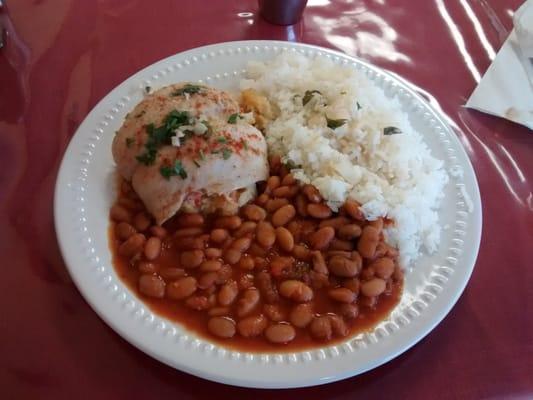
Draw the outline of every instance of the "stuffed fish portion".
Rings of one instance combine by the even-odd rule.
[[[114,139],[112,150],[119,173],[127,180],[131,180],[134,189],[157,222],[161,224],[179,211],[229,214],[235,211],[238,206],[254,197],[255,182],[267,179],[268,173],[267,149],[263,134],[239,115],[239,106],[227,93],[208,87],[189,84],[178,84],[166,87],[146,97],[128,116]]]

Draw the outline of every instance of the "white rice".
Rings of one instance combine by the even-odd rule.
[[[350,68],[338,66],[327,60],[319,59],[312,60],[296,54],[283,54],[268,62],[253,62],[248,65],[248,78],[241,81],[241,89],[252,88],[266,95],[279,113],[276,119],[267,125],[266,134],[269,151],[281,154],[284,161],[290,161],[300,167],[293,171],[298,179],[316,186],[332,208],[336,209],[349,197],[359,202],[366,217],[371,220],[385,216],[394,220],[396,224],[385,231],[387,241],[399,248],[402,265],[409,266],[422,252],[433,253],[438,247],[441,231],[437,213],[448,177],[443,168],[443,162],[434,158],[424,142],[421,134],[413,129],[405,112],[401,111],[398,100],[386,97],[383,91],[362,74]],[[346,124],[334,130],[327,127],[325,115],[332,119],[349,119]],[[315,95],[306,106],[302,106],[302,97],[307,90],[318,90],[322,95]],[[384,135],[384,127],[395,127],[402,131],[398,134]]]

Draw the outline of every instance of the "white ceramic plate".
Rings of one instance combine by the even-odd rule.
[[[89,114],[80,126],[67,149],[60,169],[55,191],[55,223],[61,249],[72,278],[85,298],[102,319],[125,339],[154,358],[183,371],[214,381],[248,387],[282,388],[318,385],[356,375],[380,365],[402,353],[429,333],[448,313],[462,292],[471,274],[478,251],[481,231],[481,206],[477,182],[470,162],[458,139],[440,115],[405,82],[360,60],[326,49],[294,43],[267,41],[246,41],[225,43],[203,47],[175,55],[156,63],[133,75],[109,93]],[[120,127],[125,116],[142,98],[144,86],[158,87],[184,80],[201,82],[223,89],[236,89],[249,60],[266,60],[283,51],[295,51],[310,57],[326,57],[349,68],[355,68],[365,73],[390,96],[397,96],[415,128],[423,133],[434,155],[444,160],[447,171],[455,172],[446,188],[445,199],[440,215],[444,230],[438,252],[430,257],[421,257],[413,271],[407,274],[401,302],[391,315],[371,332],[359,335],[341,344],[298,353],[256,354],[228,350],[196,336],[179,325],[153,314],[118,278],[112,266],[107,234],[109,209],[115,197],[114,166],[110,150],[114,132]],[[465,192],[471,201],[465,201]]]

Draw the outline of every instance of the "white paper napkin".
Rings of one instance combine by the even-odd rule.
[[[526,126],[533,130],[533,23],[533,0],[528,0],[516,11],[514,21],[515,27],[507,39],[489,68],[465,105],[467,107],[505,118]]]

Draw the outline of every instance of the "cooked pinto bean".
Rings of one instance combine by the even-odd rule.
[[[308,215],[307,208],[308,204],[306,196],[302,194],[298,194],[296,197],[295,202],[296,209],[299,215],[303,217],[309,216]]]
[[[126,240],[132,236],[133,235],[137,233],[136,229],[133,226],[126,222],[121,222],[119,223],[118,223],[115,229],[116,234],[118,238],[122,240]]]
[[[296,334],[295,330],[290,324],[286,323],[277,323],[266,328],[265,332],[265,336],[270,342],[275,343],[287,343],[293,340]]]
[[[146,213],[142,212],[137,214],[136,214],[133,219],[133,224],[136,229],[141,232],[146,230],[150,227],[151,223],[151,219]]]
[[[195,236],[197,236],[203,233],[203,228],[199,227],[189,227],[187,228],[183,228],[179,229],[174,232],[173,237],[176,239],[183,238],[187,238]]]
[[[276,303],[279,299],[278,291],[275,285],[273,284],[271,275],[267,271],[262,271],[257,274],[256,278],[256,282],[257,286],[260,291],[263,298],[267,303],[271,304]]]
[[[385,257],[373,261],[370,265],[374,270],[376,274],[379,278],[386,279],[390,278],[394,272],[395,267],[394,262],[392,259]]]
[[[359,272],[361,267],[360,263],[350,259],[344,257],[338,256],[333,256],[329,261],[328,266],[330,271],[334,274],[341,277],[352,277],[356,276]]]
[[[296,211],[293,205],[289,204],[284,206],[283,206],[274,212],[272,216],[272,224],[277,227],[282,226],[288,223],[296,215]]]
[[[275,176],[271,176],[267,179],[266,186],[266,190],[265,188],[266,193],[270,193],[275,189],[280,186],[281,182],[281,180],[279,176],[277,176],[273,175]]]
[[[367,224],[363,229],[361,236],[359,239],[357,249],[361,256],[365,258],[373,258],[377,245],[379,241],[379,231],[375,228]]]
[[[237,250],[242,253],[249,249],[250,246],[252,241],[251,238],[247,237],[237,238],[231,245],[231,248]]]
[[[338,231],[338,235],[340,239],[349,240],[351,240],[360,236],[362,232],[362,228],[359,225],[355,224],[350,224],[339,227]]]
[[[305,328],[313,319],[314,315],[311,304],[298,304],[291,310],[289,318],[290,322],[295,326],[299,328]]]
[[[244,291],[241,297],[238,301],[237,306],[237,317],[241,318],[249,314],[258,305],[260,298],[260,294],[258,290],[254,288],[249,288]]]
[[[240,268],[244,270],[250,271],[254,269],[255,265],[254,258],[249,255],[244,255],[239,259],[238,264],[239,268]]]
[[[335,289],[330,289],[328,293],[329,297],[333,299],[334,300],[344,303],[351,303],[355,301],[356,297],[355,293],[350,290],[346,288],[333,288]]]
[[[182,277],[186,275],[186,273],[184,269],[180,268],[168,267],[170,268],[163,268],[159,271],[159,275],[165,279],[176,279]]]
[[[360,274],[360,278],[364,280],[369,280],[375,277],[375,271],[373,267],[372,266],[368,266],[362,270]]]
[[[256,204],[262,207],[264,207],[267,203],[270,198],[269,198],[268,194],[264,193],[263,193],[257,197],[255,201]]]
[[[284,312],[280,307],[278,304],[265,304],[263,307],[263,311],[266,316],[272,321],[275,322],[279,322],[284,321],[286,317]]]
[[[348,224],[349,222],[348,218],[347,218],[343,216],[339,216],[337,217],[331,218],[320,221],[319,228],[323,228],[324,227],[329,226],[337,230],[344,226]]]
[[[260,314],[261,315],[252,316],[245,318],[238,322],[237,329],[240,335],[244,337],[253,337],[261,335],[266,328],[268,324],[268,320],[266,319],[264,315]]]
[[[234,233],[234,237],[236,238],[240,238],[246,236],[251,236],[250,234],[256,231],[257,223],[252,221],[247,221],[242,224],[240,228],[237,229]]]
[[[237,264],[242,256],[242,252],[237,249],[231,248],[229,248],[224,252],[223,257],[225,262],[229,264]]]
[[[236,332],[236,328],[235,323],[231,318],[227,317],[211,317],[208,322],[208,329],[212,334],[221,338],[230,338],[234,336]]]
[[[257,258],[258,257],[264,258],[267,254],[267,249],[264,248],[257,243],[252,243],[248,251],[248,254]]]
[[[248,220],[252,221],[256,221],[264,220],[266,217],[266,211],[262,208],[257,205],[253,204],[249,204],[244,207],[243,212],[243,213]]]
[[[137,254],[141,252],[143,249],[144,244],[146,240],[145,235],[138,233],[133,235],[123,243],[119,248],[119,254],[126,257],[132,257]]]
[[[322,201],[322,197],[316,187],[312,185],[307,184],[303,186],[302,191],[306,196],[310,203],[319,203]]]
[[[369,225],[375,228],[380,234],[383,229],[384,223],[384,222],[382,218],[378,218],[378,219],[369,222]]]
[[[285,198],[273,198],[275,199],[270,199],[266,204],[266,210],[271,213],[283,206],[289,204],[289,200]]]
[[[185,298],[193,294],[197,289],[197,280],[193,277],[184,277],[170,283],[166,287],[166,293],[168,297],[174,300],[180,300]]]
[[[395,268],[393,274],[393,280],[396,282],[403,280],[404,274],[403,270],[398,266],[395,266]]]
[[[367,297],[371,297],[378,296],[384,292],[386,287],[386,283],[385,280],[378,278],[374,278],[361,284],[361,293]]]
[[[204,252],[201,250],[195,249],[197,250],[189,250],[181,252],[180,257],[180,263],[182,267],[192,269],[190,268],[195,268],[199,266],[204,260],[205,256]]]
[[[276,238],[275,231],[273,227],[269,222],[262,221],[258,223],[256,233],[256,239],[260,245],[266,248],[270,248],[274,243]]]
[[[210,259],[202,262],[199,267],[200,271],[207,272],[219,271],[222,266],[222,264],[220,261],[212,259]]]
[[[159,276],[143,274],[139,279],[139,291],[143,294],[147,296],[158,298],[164,297],[165,291],[165,282]]]
[[[287,198],[291,197],[291,195],[292,191],[290,186],[280,186],[278,187],[272,191],[272,195],[277,198]]]
[[[316,339],[326,341],[332,339],[332,330],[331,319],[326,315],[320,316],[314,318],[311,323],[309,327],[310,332],[312,336]]]
[[[217,272],[218,276],[216,283],[218,285],[226,283],[231,277],[232,275],[232,270],[231,266],[227,265],[223,265],[221,269]]]
[[[251,288],[254,284],[254,276],[251,274],[244,274],[243,276],[242,274],[238,281],[238,286],[240,290],[243,290]]]
[[[287,252],[291,252],[293,250],[294,246],[294,239],[292,234],[287,228],[283,227],[279,227],[277,228],[276,229],[276,239],[278,244],[283,250]]]
[[[218,248],[206,248],[205,250],[205,254],[206,258],[210,259],[214,259],[219,258],[222,256],[222,250]]]
[[[204,248],[205,246],[205,242],[204,238],[200,237],[180,237],[182,238],[175,239],[176,247],[181,250],[199,250]]]
[[[281,182],[281,185],[285,185],[289,186],[295,184],[296,182],[296,180],[292,174],[293,173],[287,173],[289,174],[285,175]]]
[[[272,276],[276,277],[280,277],[283,275],[284,271],[288,270],[292,267],[294,263],[294,259],[291,257],[283,257],[277,256],[272,259],[270,263],[270,269]]]
[[[178,225],[181,227],[195,227],[202,226],[204,223],[204,218],[201,214],[195,213],[182,213],[179,218],[178,221]]]
[[[325,204],[321,203],[316,204],[314,203],[310,203],[309,205],[308,203],[307,211],[309,215],[315,218],[321,219],[325,219],[331,217],[332,213],[331,209]]]
[[[162,239],[167,236],[167,230],[161,226],[155,225],[151,227],[150,228],[150,233],[154,236],[158,237]]]
[[[123,222],[130,223],[132,219],[131,213],[124,207],[117,204],[116,204],[111,207],[110,214],[111,219],[112,219],[117,222]]]
[[[217,272],[206,272],[199,277],[198,282],[198,287],[201,289],[206,289],[214,285],[218,277],[218,276]]]
[[[340,317],[336,315],[329,315],[328,318],[329,316],[331,322],[332,332],[337,336],[343,337],[347,335],[348,333],[348,329],[342,317]]]
[[[139,271],[144,274],[151,274],[157,271],[157,267],[156,264],[149,262],[148,262],[142,261],[144,262],[139,262],[138,266],[137,266]]]
[[[294,280],[287,280],[280,283],[279,291],[281,295],[296,302],[301,302],[301,303],[310,301],[313,297],[313,290],[309,286],[304,283],[300,281]]]
[[[352,259],[352,253],[351,251],[335,250],[329,250],[327,253],[327,257],[330,258],[337,256],[346,257],[344,258]]]
[[[328,267],[327,269],[326,263],[322,254],[320,251],[313,251],[312,254],[312,258],[313,270],[321,274],[327,275],[329,272]]]
[[[356,294],[358,294],[360,289],[360,283],[359,279],[355,278],[347,278],[342,281],[342,286],[348,289]]]
[[[154,260],[159,257],[159,256],[161,252],[161,247],[162,243],[160,238],[154,236],[149,238],[146,242],[144,246],[144,254],[146,259],[149,260]]]
[[[302,261],[308,261],[311,254],[310,250],[306,247],[302,245],[295,245],[293,248],[293,255],[298,259]]]
[[[322,250],[328,247],[329,244],[334,237],[335,233],[334,229],[331,227],[323,227],[318,230],[314,233],[310,235],[308,239],[311,247],[316,250]]]
[[[282,165],[280,155],[273,155],[269,157],[269,163],[271,174],[274,174],[278,173]]]
[[[356,319],[359,314],[359,310],[357,306],[358,305],[352,304],[342,303],[339,308],[340,313],[344,318],[349,319]]]
[[[219,316],[225,316],[229,315],[231,311],[229,307],[214,307],[210,309],[207,314],[212,317]]]
[[[213,229],[210,234],[210,240],[215,243],[218,244],[222,243],[228,238],[229,234],[227,230],[220,228],[216,228],[218,229]]]
[[[202,310],[206,310],[209,306],[209,301],[207,297],[205,296],[199,296],[195,295],[190,297],[185,300],[185,303],[188,307],[198,311]]]
[[[332,250],[351,251],[352,251],[354,247],[353,242],[347,240],[343,240],[335,238],[330,242],[330,244],[329,248]]]
[[[233,216],[225,216],[219,217],[215,220],[214,224],[216,228],[222,228],[230,230],[234,230],[240,227],[242,223],[242,222],[241,218],[235,215]]]
[[[344,203],[343,208],[349,216],[356,220],[363,221],[364,219],[364,215],[362,211],[360,209],[360,205],[355,201],[351,199],[349,199]]]
[[[238,287],[236,281],[230,280],[223,285],[220,290],[218,294],[218,303],[223,306],[227,306],[233,303],[236,298],[238,294]]]

